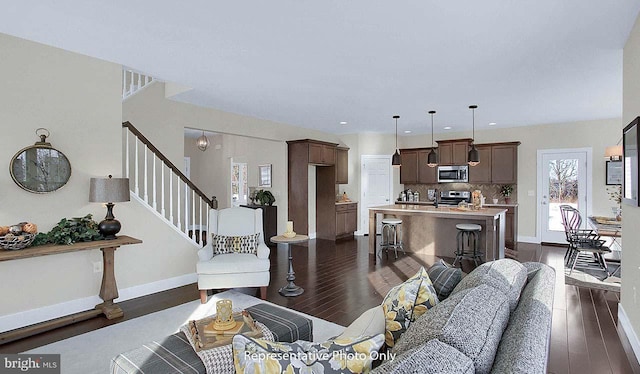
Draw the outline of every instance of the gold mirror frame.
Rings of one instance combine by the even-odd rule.
[[[67,157],[61,152],[53,147],[44,140],[50,135],[46,129],[40,128],[35,131],[40,136],[41,141],[22,149],[15,154],[10,163],[10,174],[15,183],[21,188],[29,192],[36,193],[49,193],[57,190],[63,187],[69,181],[71,174],[71,166]]]

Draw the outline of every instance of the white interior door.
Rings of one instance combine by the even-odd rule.
[[[545,150],[538,153],[539,208],[540,237],[542,242],[555,243],[566,243],[564,229],[559,207],[564,204],[571,205],[581,212],[583,220],[583,225],[586,225],[588,215],[591,209],[590,205],[591,183],[591,154],[590,149],[569,149],[565,150]]]
[[[393,201],[392,192],[393,194],[392,175],[391,156],[383,155],[363,155],[361,158],[361,176],[360,223],[361,232],[365,234],[369,234],[369,207],[387,205]],[[380,224],[380,220],[378,220],[377,233],[381,231]]]

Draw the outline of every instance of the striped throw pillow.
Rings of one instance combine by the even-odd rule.
[[[441,301],[447,298],[456,286],[461,280],[463,276],[462,269],[456,268],[450,266],[442,260],[440,261],[431,266],[428,270],[429,278],[430,278],[435,289],[439,300]]]

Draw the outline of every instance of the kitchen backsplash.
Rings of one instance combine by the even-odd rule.
[[[405,189],[409,189],[419,192],[421,201],[426,201],[428,196],[427,191],[429,189],[438,189],[438,191],[458,190],[465,191],[473,191],[478,190],[482,191],[483,196],[486,197],[486,203],[488,204],[492,203],[494,198],[497,198],[499,203],[505,203],[504,198],[500,193],[500,189],[501,185],[497,184],[480,184],[458,183],[441,183],[437,184],[404,184]],[[513,185],[513,190],[510,197],[512,205],[517,203],[517,185]]]

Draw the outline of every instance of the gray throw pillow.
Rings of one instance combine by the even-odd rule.
[[[431,266],[428,270],[428,274],[436,291],[439,300],[441,301],[447,298],[456,286],[461,280],[463,276],[461,269],[452,267],[446,264],[442,259]]]

